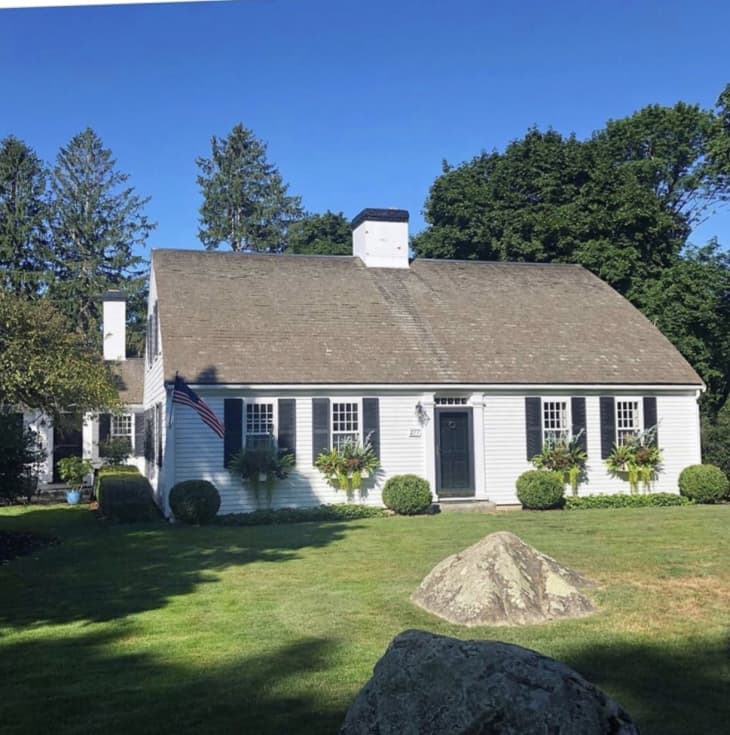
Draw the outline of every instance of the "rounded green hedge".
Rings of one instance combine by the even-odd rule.
[[[681,494],[699,503],[713,503],[720,500],[727,495],[730,484],[724,471],[715,465],[705,464],[691,465],[683,469],[679,477],[678,483]]]
[[[432,495],[428,481],[415,475],[407,474],[394,476],[387,480],[383,490],[382,497],[385,506],[400,515],[413,515],[425,512],[430,506],[432,502]]]
[[[217,514],[221,503],[220,496],[217,489],[211,482],[204,480],[190,480],[177,483],[171,490],[169,498],[170,507],[176,519],[184,523],[204,525],[213,520]]]
[[[556,473],[542,470],[528,470],[520,475],[516,482],[516,494],[525,509],[543,510],[558,507],[562,504],[564,493],[564,486],[562,480]]]

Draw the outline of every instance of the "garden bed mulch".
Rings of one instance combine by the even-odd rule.
[[[50,536],[46,536],[29,532],[5,531],[0,531],[0,564],[6,564],[12,560],[20,556],[29,555],[46,547],[61,544],[60,539]]]

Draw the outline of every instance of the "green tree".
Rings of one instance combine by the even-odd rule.
[[[104,364],[99,353],[81,333],[70,331],[65,317],[45,297],[32,301],[8,292],[0,292],[0,395],[4,404],[41,410],[55,418],[72,408],[80,413],[112,408],[118,406],[118,396],[108,366]]]
[[[350,224],[342,212],[334,213],[329,210],[322,214],[309,214],[298,222],[292,224],[289,229],[288,242],[286,253],[299,254],[342,255],[352,255],[352,237]]]
[[[674,264],[693,227],[728,196],[728,182],[718,166],[719,117],[716,113],[680,102],[673,107],[649,106],[622,120],[611,121],[586,142],[551,131],[529,130],[525,137],[508,145],[504,152],[485,153],[456,168],[446,166],[431,188],[424,212],[429,227],[413,240],[414,251],[421,256],[529,261],[580,262],[634,301],[638,299],[646,281],[658,278],[663,269]]]
[[[238,123],[226,138],[211,137],[211,158],[200,157],[195,160],[200,172],[197,178],[203,197],[200,213],[199,238],[207,250],[217,249],[223,242],[228,243],[233,251],[281,252],[285,249],[288,229],[291,223],[302,218],[301,198],[287,195],[288,188],[276,167],[267,161],[265,144],[256,138],[252,132]]]
[[[115,169],[116,162],[97,134],[88,127],[60,150],[51,180],[52,198],[51,230],[53,237],[55,279],[48,292],[71,324],[80,328],[98,349],[101,345],[101,304],[98,297],[109,288],[120,288],[128,294],[132,307],[136,303],[135,294],[145,287],[145,261],[134,251],[143,247],[154,226],[142,212],[148,199],[140,199],[127,184],[129,176]],[[131,325],[137,327],[144,322],[144,318],[131,312]]]
[[[9,136],[0,142],[0,287],[10,290],[17,294],[29,295],[38,293],[43,283],[48,277],[48,261],[46,175],[43,164],[31,148],[15,137]]]
[[[641,300],[641,309],[661,330],[683,354],[701,376],[708,388],[702,402],[706,413],[714,415],[726,399],[730,390],[730,269],[730,254],[722,250],[716,240],[701,248],[688,247],[672,266],[665,269],[657,280],[646,283]]]

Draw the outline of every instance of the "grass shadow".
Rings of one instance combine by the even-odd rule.
[[[658,644],[618,642],[599,647],[592,646],[561,657],[564,662],[578,671],[587,679],[606,691],[627,710],[640,726],[643,735],[686,735],[691,732],[707,735],[725,735],[727,731],[727,718],[730,713],[728,694],[730,690],[730,637],[720,646],[713,645],[711,641],[699,638],[669,641]]]
[[[215,526],[201,527],[177,526],[161,523],[127,525],[105,523],[84,509],[38,508],[13,516],[0,516],[0,529],[30,531],[60,537],[62,544],[45,549],[0,568],[0,585],[5,603],[0,608],[0,625],[23,627],[34,624],[54,624],[78,621],[103,622],[162,607],[173,597],[190,593],[200,585],[217,583],[217,573],[230,567],[261,563],[279,564],[297,559],[302,549],[322,547],[336,542],[358,525],[351,523],[311,523],[240,528]]]
[[[0,707],[4,735],[50,732],[61,734],[100,732],[132,732],[138,735],[247,733],[262,735],[285,733],[313,734],[336,731],[343,718],[346,703],[339,709],[309,680],[328,667],[328,660],[338,643],[322,638],[303,639],[256,655],[230,659],[215,666],[193,668],[159,660],[145,653],[118,653],[123,641],[119,634],[96,634],[23,642],[5,648],[0,663],[4,692]],[[20,660],[26,662],[20,675],[14,662]]]

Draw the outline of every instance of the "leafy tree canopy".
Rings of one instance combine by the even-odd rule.
[[[352,237],[350,223],[342,212],[334,213],[329,210],[322,214],[309,214],[299,221],[291,225],[289,229],[287,253],[296,254],[344,255],[352,255]]]
[[[720,96],[715,111],[680,102],[670,108],[653,104],[623,119],[610,121],[586,141],[552,131],[532,129],[501,152],[485,152],[457,167],[443,164],[443,172],[433,183],[424,209],[428,228],[413,239],[413,248],[419,257],[579,263],[596,273],[650,316],[689,359],[709,386],[704,408],[713,411],[724,402],[730,388],[728,296],[730,263],[715,242],[700,250],[687,247],[690,230],[730,198],[730,84]]]
[[[48,207],[46,193],[46,174],[43,164],[32,149],[19,139],[9,136],[0,142],[0,287],[10,290],[17,294],[31,295],[39,292],[44,281],[48,280],[48,260],[49,256],[47,230]]]
[[[203,198],[200,213],[199,237],[206,249],[217,249],[221,243],[228,243],[233,251],[282,252],[285,248],[289,225],[302,217],[301,198],[287,195],[288,188],[276,167],[268,162],[266,155],[266,145],[255,137],[253,132],[237,123],[226,138],[212,137],[210,158],[199,157],[196,161],[200,173],[197,179]]]
[[[118,394],[112,380],[108,366],[103,363],[100,353],[89,344],[84,335],[69,331],[66,319],[46,298],[31,301],[11,293],[0,291],[0,404],[39,409],[54,417],[59,417],[64,412],[74,408],[79,413],[117,407]]]
[[[142,212],[148,199],[140,199],[127,184],[129,176],[116,170],[116,162],[97,134],[90,128],[75,136],[59,153],[51,181],[52,203],[51,228],[53,239],[53,262],[55,277],[49,289],[49,295],[71,324],[81,329],[96,347],[101,349],[101,304],[99,297],[110,288],[120,288],[130,296],[130,306],[134,309],[136,295],[144,290],[146,281],[145,261],[134,250],[143,246],[154,226]],[[132,315],[131,325],[139,331],[144,323],[144,317]],[[143,343],[143,333],[132,337],[132,343]]]

